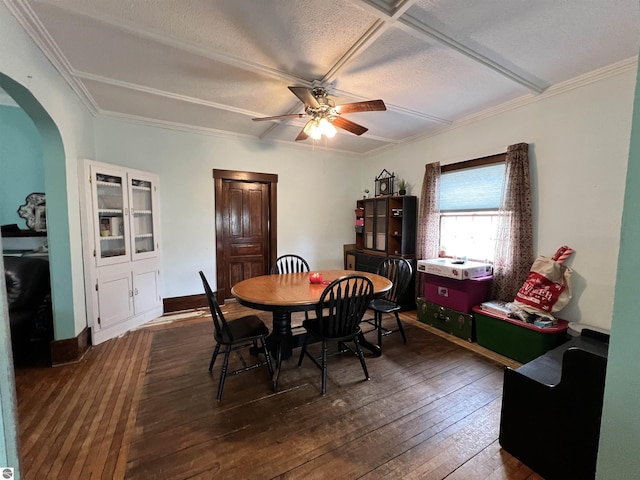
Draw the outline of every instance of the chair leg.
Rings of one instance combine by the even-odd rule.
[[[404,330],[398,314],[398,312],[394,312],[398,326],[398,330],[399,330],[402,336],[404,344],[408,343],[407,342]]]
[[[377,330],[378,340],[378,346],[381,352],[382,350],[382,313],[376,311],[375,314],[375,326]]]
[[[220,344],[218,343],[217,342],[210,362],[209,368],[209,372],[211,372],[213,368],[214,364],[220,349]]]
[[[322,394],[323,396],[326,392],[327,370],[327,358],[328,348],[327,341],[323,340],[322,351]]]
[[[226,377],[228,366],[229,357],[231,352],[230,346],[228,346],[225,353],[218,389],[217,400],[220,401],[222,397],[222,394]]]
[[[360,348],[358,337],[354,337],[354,342],[356,350],[357,355],[360,360],[366,380],[370,380],[370,379],[364,356]]]
[[[300,367],[302,363],[303,359],[307,349],[307,337],[305,333],[305,337],[304,337],[298,362],[298,367]]]
[[[259,339],[261,340],[262,348],[263,353],[264,353],[270,378],[274,377],[273,376],[273,367],[271,361],[271,357],[269,351],[267,347],[266,340],[263,336]]]

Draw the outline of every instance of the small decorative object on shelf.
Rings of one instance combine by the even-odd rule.
[[[25,199],[26,203],[20,206],[17,211],[18,215],[26,221],[27,228],[34,231],[46,231],[46,221],[44,221],[44,215],[46,215],[46,210],[42,209],[38,212],[40,217],[36,219],[36,211],[37,207],[46,207],[46,202],[45,193],[37,193],[35,192],[28,195]],[[43,220],[44,222],[44,228],[43,225]]]
[[[399,179],[397,183],[398,190],[398,194],[401,195],[406,195],[408,187],[409,186],[407,181],[403,179]]]
[[[375,178],[375,195],[376,197],[380,196],[393,195],[394,191],[394,181],[395,177],[394,173],[390,173],[384,168],[381,173]]]

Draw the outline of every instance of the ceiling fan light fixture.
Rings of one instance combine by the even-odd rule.
[[[304,133],[310,137],[315,140],[319,140],[322,134],[319,127],[319,122],[317,118],[314,118],[307,123],[303,129]]]
[[[337,132],[336,128],[335,128],[327,118],[323,117],[316,117],[308,122],[305,126],[303,130],[305,134],[315,140],[320,140],[323,134],[328,138],[333,138]]]
[[[321,134],[324,134],[328,138],[333,138],[337,132],[336,129],[327,118],[323,117],[319,121],[318,128]]]

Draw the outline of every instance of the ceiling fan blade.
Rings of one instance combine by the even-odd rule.
[[[369,129],[351,121],[341,117],[338,117],[330,122],[336,127],[341,128],[357,135],[361,135]]]
[[[300,141],[305,140],[309,137],[308,136],[304,131],[304,128],[306,128],[306,125],[305,125],[296,138],[295,141]]]
[[[295,118],[303,118],[307,116],[307,114],[305,113],[300,113],[298,114],[290,114],[275,116],[256,118],[252,118],[253,121],[266,121],[281,120]]]
[[[385,111],[386,107],[383,100],[374,100],[358,102],[351,103],[335,106],[336,110],[341,114],[360,112],[371,111]]]
[[[320,105],[317,100],[313,95],[311,90],[305,87],[288,86],[289,90],[295,95],[307,106],[314,108],[319,108]]]

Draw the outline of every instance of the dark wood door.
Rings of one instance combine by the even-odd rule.
[[[270,266],[275,260],[275,183],[278,177],[274,175],[214,170],[216,189],[217,275],[217,290],[220,301],[231,297],[231,287],[241,280],[268,273]]]

